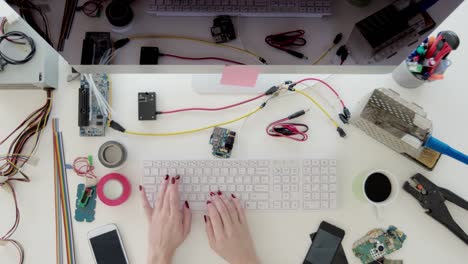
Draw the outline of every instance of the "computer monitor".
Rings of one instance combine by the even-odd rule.
[[[317,1],[313,0],[298,0],[297,5],[275,16],[258,14],[262,9],[238,9],[240,16],[231,16],[236,39],[217,45],[212,44],[217,40],[229,39],[229,23],[223,20],[214,21],[216,15],[232,14],[233,4],[256,5],[260,3],[266,4],[271,12],[274,5],[296,2],[281,0],[68,0],[29,0],[25,1],[5,0],[15,10],[76,69],[86,70],[101,69],[92,66],[98,64],[112,65],[104,69],[113,72],[217,72],[223,65],[237,63],[252,65],[268,65],[266,72],[309,72],[313,70],[320,73],[340,72],[353,73],[360,69],[388,72],[401,63],[416,46],[422,41],[461,4],[464,0],[370,0],[366,1],[344,0]],[[266,36],[289,31],[298,34],[298,46],[284,46],[281,40],[277,47],[266,44]],[[318,5],[330,6],[302,10],[320,13],[306,17],[290,17],[299,11],[300,5]],[[214,7],[207,13],[193,15],[194,11],[201,10],[200,4],[212,3]],[[164,13],[168,4],[179,6],[178,12]],[[333,41],[339,32],[343,36],[341,41],[334,46]],[[303,54],[306,59],[293,56],[287,49]],[[215,4],[228,6],[219,12]],[[362,3],[369,2],[364,6],[358,6],[355,2]],[[296,67],[278,67],[282,65],[292,65]],[[343,53],[343,47],[348,56],[338,55]],[[220,30],[227,34],[220,37]],[[193,65],[206,65],[203,67],[193,67]],[[285,39],[281,37],[276,41]]]

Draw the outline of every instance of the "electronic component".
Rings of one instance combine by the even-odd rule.
[[[351,123],[362,130],[371,137],[399,153],[411,158],[428,169],[433,169],[440,157],[440,153],[424,147],[424,143],[432,131],[432,122],[427,118],[427,114],[419,105],[409,102],[404,99],[397,93],[389,89],[380,88],[375,90],[358,110],[359,114],[357,118],[351,119]]]
[[[98,101],[87,79],[82,76],[79,90],[78,119],[78,125],[80,128],[80,136],[105,136],[105,129],[107,121],[107,118],[100,106]],[[107,74],[92,74],[93,79],[97,89],[105,100],[108,100],[110,91],[110,82]]]
[[[426,33],[434,28],[436,24],[435,22],[426,10],[439,1],[422,1],[418,2],[408,1],[394,1],[393,3],[358,22],[350,35],[346,44],[354,60],[359,64],[369,64],[378,62],[382,62],[394,56],[403,48],[410,47],[419,42],[419,38]]]
[[[81,64],[86,65],[93,65],[104,64],[108,53],[112,50],[112,43],[110,35],[110,32],[86,32],[85,37],[83,41],[83,45],[81,57]]]
[[[402,231],[398,229],[394,226],[390,226],[386,231],[382,229],[374,229],[370,231],[363,237],[357,241],[353,243],[352,249],[356,257],[360,259],[363,264],[367,264],[377,260],[381,259],[385,256],[390,254],[402,248],[403,244],[407,237]]]
[[[309,210],[324,210],[337,208],[337,201],[340,195],[336,170],[337,166],[336,159],[290,160],[237,160],[233,159],[189,160],[151,160],[143,161],[143,174],[141,181],[145,188],[147,198],[152,206],[157,196],[157,192],[167,174],[174,175],[180,174],[181,197],[186,197],[192,210],[206,211],[206,196],[208,192],[220,190],[222,192],[235,193],[243,202],[246,209],[253,210],[284,210],[288,211]]]
[[[212,153],[215,157],[224,158],[230,158],[233,147],[235,140],[236,133],[233,131],[223,128],[219,127],[215,127],[211,136],[209,142],[212,146]]]
[[[96,199],[96,186],[89,187],[85,187],[85,184],[79,184],[77,188],[77,196],[76,203],[75,216],[74,217],[76,221],[81,222],[90,222],[94,221],[95,217]]]
[[[234,26],[230,17],[231,16],[222,15],[224,16],[220,16],[216,17],[213,21],[213,25],[211,28],[211,34],[213,38],[216,43],[223,43],[236,39],[236,35],[235,31]]]
[[[114,168],[118,167],[124,163],[126,161],[127,157],[127,152],[124,146],[118,142],[114,141],[109,141],[105,143],[99,148],[98,154],[98,158],[102,165],[108,168]]]
[[[138,93],[138,114],[139,118],[137,118],[141,121],[148,120],[156,120],[156,93],[154,92],[141,92],[143,93]]]
[[[178,2],[170,1],[164,1],[150,0],[147,12],[153,15],[162,16],[213,16],[219,14],[234,16],[269,17],[320,17],[332,14],[331,5],[333,0],[326,0],[322,1],[314,0],[305,1],[299,0],[278,0],[270,4],[270,1],[258,0],[254,0],[250,2],[237,1],[225,2],[220,1],[216,2],[209,1],[188,1],[182,8]]]
[[[318,230],[314,237],[314,240],[308,251],[306,256],[302,264],[309,264],[324,263],[331,264],[334,260],[336,254],[341,244],[341,242],[345,234],[345,231],[335,226],[323,221],[320,225]]]
[[[141,47],[140,56],[140,65],[156,65],[158,64],[159,56],[160,56],[159,49],[158,47]]]

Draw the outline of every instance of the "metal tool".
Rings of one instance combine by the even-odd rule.
[[[417,174],[411,178],[410,181],[405,182],[403,189],[417,199],[423,208],[427,210],[426,213],[440,223],[449,229],[453,233],[468,245],[468,234],[463,231],[462,229],[454,220],[445,204],[445,201],[449,201],[467,210],[468,210],[468,202],[449,190],[438,186],[433,183],[421,174]]]
[[[412,158],[429,169],[433,169],[442,154],[449,156],[465,164],[468,164],[468,155],[456,150],[432,135],[432,121],[428,119],[426,114],[422,107],[414,103],[409,102],[404,99],[397,93],[389,89],[380,88],[375,90],[371,95],[361,110],[357,118],[351,119],[351,123],[362,130],[375,139],[401,154]]]

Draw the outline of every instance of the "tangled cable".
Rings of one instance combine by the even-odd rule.
[[[0,51],[0,59],[4,61],[8,64],[16,65],[23,64],[27,63],[29,61],[34,57],[36,50],[36,48],[34,40],[30,37],[24,33],[19,31],[11,31],[0,36],[0,45],[4,40],[8,40],[11,41],[11,37],[16,37],[18,38],[14,38],[14,43],[19,44],[18,41],[24,39],[29,45],[31,49],[29,53],[22,59],[14,59],[9,56],[7,56],[4,52]]]
[[[73,169],[76,174],[81,177],[84,177],[88,179],[96,179],[97,177],[94,173],[94,165],[93,167],[91,160],[90,162],[91,157],[79,157],[74,160],[73,165]]]
[[[19,264],[23,263],[24,259],[24,251],[20,243],[15,240],[11,239],[19,224],[20,218],[20,211],[15,190],[11,182],[13,181],[30,182],[29,178],[21,169],[30,159],[36,150],[43,130],[47,125],[52,105],[51,100],[52,93],[51,90],[46,90],[47,96],[46,103],[40,108],[34,111],[11,132],[7,137],[0,141],[0,146],[3,144],[17,132],[20,131],[18,135],[13,139],[6,155],[0,155],[0,187],[7,186],[11,189],[15,207],[15,222],[5,235],[0,237],[0,241],[7,242],[13,244],[19,253]],[[27,154],[22,154],[25,146],[34,135],[35,137],[31,151]],[[15,177],[18,173],[22,175],[22,177]]]
[[[287,117],[273,122],[268,125],[266,129],[266,133],[270,136],[275,137],[283,137],[291,139],[297,141],[305,141],[309,138],[307,133],[310,128],[306,125],[301,123],[297,123],[283,122],[289,120],[296,118],[305,114],[309,109],[306,110],[301,110]]]

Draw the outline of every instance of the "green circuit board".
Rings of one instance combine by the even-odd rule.
[[[382,229],[374,229],[370,231],[363,237],[354,243],[352,249],[356,257],[360,259],[363,264],[367,264],[377,260],[379,260],[401,248],[403,244],[406,239],[406,235],[400,230],[393,226],[390,226],[386,231]]]
[[[215,157],[224,158],[230,158],[233,147],[235,140],[236,133],[235,132],[228,129],[223,128],[219,127],[215,127],[212,134],[210,138],[210,142],[209,142],[212,146],[212,153]]]

